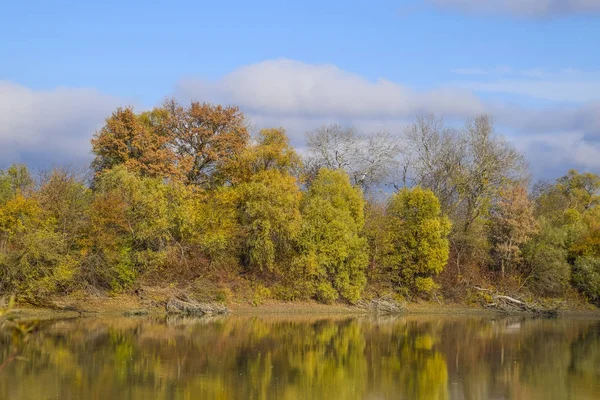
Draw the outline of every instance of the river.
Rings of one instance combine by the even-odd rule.
[[[397,318],[364,318],[336,316],[301,316],[279,317],[266,316],[232,316],[212,319],[132,317],[79,319],[43,322],[36,326],[25,324],[18,329],[6,327],[0,331],[0,399],[260,399],[544,399],[600,399],[600,320],[570,318],[542,319],[459,316],[409,316]]]

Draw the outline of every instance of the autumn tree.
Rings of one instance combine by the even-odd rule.
[[[0,184],[3,200],[0,205],[0,292],[17,293],[20,299],[35,304],[44,304],[50,294],[68,291],[75,282],[79,264],[77,249],[74,244],[77,236],[64,234],[62,222],[52,211],[63,205],[52,203],[53,208],[47,208],[46,195],[51,182],[43,182],[40,191],[35,191],[33,181],[26,166],[13,166],[0,173]],[[64,199],[71,197],[65,187],[55,187],[53,191],[65,193],[58,196]],[[70,223],[73,227],[80,226],[74,214]],[[81,182],[72,181],[73,185],[77,185]]]
[[[432,190],[440,200],[443,212],[452,220],[453,228],[449,238],[452,245],[452,263],[456,268],[456,277],[461,276],[465,271],[462,264],[468,262],[472,266],[487,265],[489,256],[489,243],[486,239],[486,225],[492,205],[498,200],[501,190],[512,182],[527,183],[527,166],[522,155],[501,136],[495,132],[492,118],[487,115],[481,115],[469,120],[461,130],[445,128],[441,119],[428,115],[419,117],[405,132],[407,154],[403,159],[402,174],[402,182],[421,186]]]
[[[260,131],[255,141],[237,156],[225,163],[223,170],[235,186],[239,197],[240,223],[245,231],[245,239],[244,263],[253,271],[269,271],[281,275],[284,262],[291,260],[295,240],[301,228],[300,206],[301,194],[297,178],[293,175],[300,167],[300,158],[291,146],[283,129],[265,129]]]
[[[67,246],[75,248],[79,248],[84,237],[89,221],[87,213],[92,199],[92,192],[85,182],[83,176],[66,168],[59,168],[51,171],[43,180],[37,196],[41,206],[48,217],[52,218],[56,222],[57,230],[64,238]]]
[[[500,198],[496,204],[491,208],[490,227],[491,242],[493,246],[493,252],[500,269],[502,277],[504,278],[506,270],[511,268],[521,261],[521,254],[522,246],[530,240],[537,231],[537,224],[534,214],[533,205],[528,196],[527,191],[522,185],[517,185],[503,189],[500,193]]]
[[[559,295],[564,292],[569,283],[591,299],[598,288],[594,285],[596,260],[600,255],[600,216],[598,207],[600,180],[597,175],[572,170],[554,182],[548,182],[536,185],[534,193],[536,207],[535,212],[540,228],[538,233],[525,248],[524,255],[525,265],[528,269],[527,285],[538,293],[549,295]]]
[[[161,179],[156,178],[142,177],[129,171],[122,165],[102,174],[98,181],[95,196],[89,211],[91,224],[90,237],[84,268],[87,278],[99,285],[107,287],[115,291],[121,291],[131,286],[140,275],[160,266],[166,255],[165,251],[171,238],[172,222],[169,218],[168,187]]]
[[[295,263],[295,267],[298,275],[298,286],[309,281],[307,288],[321,301],[330,302],[340,297],[352,302],[357,302],[366,283],[365,270],[368,263],[367,240],[361,235],[364,224],[364,199],[360,189],[351,185],[348,175],[342,170],[333,171],[326,169],[321,169],[311,184],[302,202],[303,227],[298,243],[300,254]]]
[[[177,177],[178,173],[175,163],[175,156],[170,145],[172,139],[169,133],[164,127],[166,115],[162,110],[155,110],[137,115],[132,108],[119,108],[107,119],[105,124],[100,130],[96,132],[92,140],[92,150],[96,157],[92,163],[92,167],[98,175],[119,165],[123,165],[132,172],[149,177]]]
[[[177,166],[189,184],[209,185],[214,174],[227,159],[235,156],[244,149],[249,139],[248,129],[244,114],[236,106],[228,106],[214,105],[207,103],[193,102],[187,107],[182,106],[176,100],[172,99],[165,102],[162,108],[167,114],[165,126],[170,138],[170,146],[177,155]]]
[[[556,183],[556,188],[568,201],[568,207],[583,212],[592,209],[600,204],[600,176],[588,172],[584,173],[580,173],[576,170],[571,169],[565,176],[558,179]]]
[[[239,187],[241,206],[240,222],[246,233],[244,263],[255,272],[268,271],[282,273],[283,261],[288,260],[295,240],[301,228],[301,218],[299,209],[301,197],[300,190],[296,178],[277,170],[267,169],[252,176],[249,182],[245,183]]]
[[[221,170],[224,179],[234,185],[249,181],[254,175],[267,170],[276,170],[287,175],[298,176],[302,165],[302,160],[294,148],[290,144],[284,128],[261,129],[255,138],[246,148],[236,155],[223,162]]]
[[[386,230],[387,236],[386,251],[382,259],[382,266],[387,273],[388,279],[398,288],[404,287],[404,291],[431,292],[435,287],[432,277],[440,273],[447,263],[449,251],[449,243],[447,237],[450,232],[451,224],[448,218],[442,214],[439,201],[431,190],[416,187],[411,189],[403,188],[392,196],[388,203],[386,214],[387,219]]]

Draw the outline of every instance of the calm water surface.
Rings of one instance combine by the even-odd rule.
[[[600,399],[600,321],[579,319],[542,320],[538,319],[412,316],[404,318],[384,319],[297,316],[289,318],[271,318],[229,317],[221,319],[157,319],[147,318],[85,319],[44,323],[25,337],[8,328],[0,330],[0,399],[329,399]]]

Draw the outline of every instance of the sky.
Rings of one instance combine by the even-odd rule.
[[[495,116],[496,130],[527,155],[535,179],[551,179],[562,175],[570,168],[600,173],[600,0],[450,0],[242,1],[212,2],[184,0],[22,1],[0,1],[0,168],[17,161],[40,167],[86,163],[91,159],[89,139],[118,106],[132,106],[139,112],[159,105],[166,97],[240,105],[255,129],[284,126],[295,145],[302,149],[304,133],[328,122],[352,126],[365,134],[385,130],[398,135],[417,113],[433,113],[456,125],[483,112]]]

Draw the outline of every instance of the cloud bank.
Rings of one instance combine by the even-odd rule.
[[[120,104],[119,100],[90,89],[61,88],[48,91],[36,91],[17,84],[0,80],[0,155],[3,166],[16,162],[25,162],[33,166],[46,166],[50,163],[61,164],[90,160],[90,149],[89,140],[96,129],[101,126],[105,118]]]
[[[441,88],[426,92],[418,92],[399,84],[382,79],[370,81],[360,76],[340,69],[332,65],[314,65],[286,59],[267,61],[239,68],[214,83],[196,79],[187,79],[178,83],[177,92],[180,96],[194,98],[210,98],[221,102],[239,105],[249,113],[275,115],[283,117],[303,116],[316,118],[341,117],[356,119],[383,118],[394,118],[413,115],[418,112],[436,111],[451,116],[461,116],[483,111],[483,106],[479,99],[468,90],[457,88]]]
[[[476,76],[467,85],[451,84],[428,91],[415,90],[406,85],[384,79],[370,80],[332,65],[314,65],[286,59],[268,61],[241,67],[215,80],[185,79],[175,84],[174,95],[184,101],[189,99],[239,105],[248,116],[254,128],[282,126],[288,130],[294,144],[301,148],[304,144],[304,133],[326,123],[340,123],[352,126],[365,133],[385,130],[399,134],[416,113],[429,112],[444,117],[449,124],[459,125],[466,119],[481,113],[490,113],[495,117],[498,131],[504,134],[521,150],[525,151],[536,177],[555,177],[572,167],[600,172],[600,101],[582,97],[571,103],[556,102],[544,94],[548,89],[539,89],[540,96],[546,98],[542,105],[502,100],[480,94],[497,91],[512,93],[511,86],[497,84],[502,79],[528,79],[550,83],[564,80],[564,73],[550,73],[541,70],[524,72],[514,71],[507,67],[486,70],[467,68],[460,70],[461,76]],[[123,105],[123,101],[89,89],[64,88],[47,91],[33,90],[13,83],[0,81],[0,157],[3,167],[12,162],[26,162],[34,166],[90,161],[89,139],[116,107]],[[594,78],[596,74],[590,72],[584,79]]]
[[[371,81],[331,65],[314,65],[286,59],[267,61],[239,68],[215,81],[187,79],[178,82],[176,94],[182,98],[239,105],[249,116],[256,128],[271,126],[283,126],[287,128],[295,144],[302,144],[303,133],[324,123],[339,122],[352,125],[363,131],[386,130],[399,133],[417,112],[430,112],[451,120],[463,120],[481,113],[489,113],[495,116],[499,131],[506,134],[519,149],[527,152],[535,175],[541,177],[564,172],[571,167],[600,171],[600,133],[600,102],[586,101],[591,97],[577,92],[577,87],[587,86],[583,80],[560,95],[554,93],[555,88],[564,88],[568,83],[563,79],[566,73],[554,74],[539,70],[516,72],[507,67],[492,69],[493,73],[499,75],[512,74],[516,83],[504,86],[495,80],[464,82],[425,92],[414,90],[407,86],[386,80]],[[542,98],[549,101],[542,107],[527,107],[517,103],[483,100],[477,92],[503,92]],[[475,69],[464,69],[460,72],[488,77],[490,71]],[[553,104],[553,100],[577,100],[573,105]],[[515,87],[521,81],[530,83],[519,90]]]

